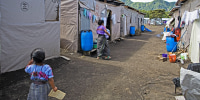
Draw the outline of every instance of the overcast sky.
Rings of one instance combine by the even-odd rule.
[[[154,0],[152,0],[130,0],[133,2],[150,2]],[[164,1],[172,2],[176,2],[178,0],[166,0]]]

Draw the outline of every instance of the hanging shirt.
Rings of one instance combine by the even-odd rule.
[[[92,22],[94,23],[96,19],[96,16],[94,14],[92,17]]]
[[[105,30],[106,29],[105,26],[101,25],[99,27],[98,25],[97,32],[96,30],[97,34],[99,34],[104,35],[105,33],[104,29]]]
[[[49,65],[45,64],[47,65],[38,66],[40,65],[31,64],[33,65],[29,65],[29,66],[25,68],[25,72],[30,74],[31,76],[31,80],[37,80],[48,81],[48,79],[54,77],[53,74],[52,69]]]

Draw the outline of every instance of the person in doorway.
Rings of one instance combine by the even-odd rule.
[[[107,34],[109,37],[110,35],[107,31],[106,27],[104,25],[104,21],[103,20],[99,20],[98,23],[99,26],[97,27],[97,31],[96,31],[98,35],[97,44],[97,59],[101,58],[99,57],[105,58],[103,59],[110,60],[111,59],[110,54],[110,50],[109,45],[106,38],[105,34]],[[106,57],[101,57],[103,56],[104,56]]]
[[[25,68],[25,72],[29,74],[30,74],[31,77],[30,78],[32,81],[29,91],[29,93],[27,99],[28,100],[47,100],[48,98],[48,93],[50,92],[50,88],[49,85],[50,84],[51,87],[54,91],[55,93],[57,90],[57,88],[54,83],[52,68],[48,65],[43,63],[43,62],[45,58],[45,52],[43,51],[44,50],[39,48],[34,50],[33,51],[31,54],[31,59],[28,64]],[[49,84],[48,83],[49,82]]]

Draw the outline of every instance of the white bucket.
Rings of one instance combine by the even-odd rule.
[[[187,53],[181,53],[181,59],[183,60],[187,60],[188,59],[187,55],[189,54]]]

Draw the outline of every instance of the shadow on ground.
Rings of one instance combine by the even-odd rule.
[[[76,59],[72,61],[66,61],[61,58],[56,59],[47,61],[48,64],[51,65],[54,73],[55,78],[54,78],[56,85],[59,89],[63,91],[67,94],[66,96],[68,100],[79,100],[83,99],[86,100],[90,98],[94,98],[96,97],[98,92],[101,92],[102,89],[106,88],[107,85],[121,72],[121,68],[114,66],[102,64],[94,63],[89,62],[80,60],[81,59]],[[0,98],[2,100],[14,100],[18,99],[21,100],[25,100],[27,97],[28,92],[31,81],[30,81],[28,76],[21,70],[10,73],[6,73],[2,75],[1,74],[1,78],[7,79],[5,81],[1,81],[1,84],[3,83],[3,87],[2,84],[1,87],[0,93],[2,94]],[[55,100],[52,98],[50,98],[50,100]],[[23,76],[19,78],[17,76]]]

